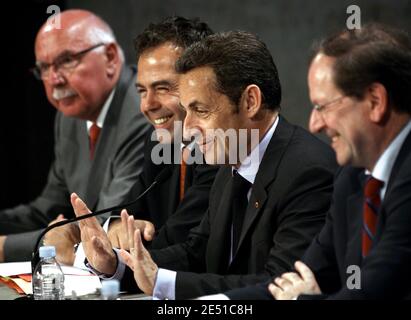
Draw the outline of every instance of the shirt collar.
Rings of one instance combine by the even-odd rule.
[[[103,106],[97,119],[96,124],[99,128],[103,128],[104,122],[109,108],[113,99],[115,92],[115,87],[111,92],[109,96]],[[91,125],[92,127],[93,122],[91,121],[87,121],[87,131],[89,132]]]
[[[392,169],[399,152],[406,138],[411,130],[411,121],[409,121],[395,138],[389,145],[378,159],[376,164],[371,174],[374,178],[384,182],[384,185],[381,191],[381,199],[384,196],[390,175],[391,175]],[[365,174],[370,174],[370,173],[367,169]]]
[[[240,175],[252,184],[254,184],[255,178],[259,169],[260,164],[265,152],[272,137],[275,131],[279,121],[279,114],[273,124],[266,133],[260,142],[251,152],[244,160],[240,166],[237,171]],[[234,170],[234,167],[231,169]]]

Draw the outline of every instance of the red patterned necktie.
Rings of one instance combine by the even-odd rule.
[[[94,154],[97,143],[98,138],[101,130],[94,122],[90,128],[89,133],[90,151],[90,157],[91,161],[94,157]]]
[[[365,186],[364,193],[363,217],[362,240],[362,256],[365,257],[368,253],[370,249],[376,233],[377,221],[379,209],[381,204],[380,191],[385,182],[380,181],[370,176],[367,181]]]

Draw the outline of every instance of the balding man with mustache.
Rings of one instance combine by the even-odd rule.
[[[48,21],[40,28],[35,41],[35,52],[36,60],[35,75],[42,80],[48,100],[58,110],[55,121],[55,159],[50,169],[47,183],[40,196],[28,204],[21,205],[0,211],[0,262],[28,260],[40,230],[52,222],[72,217],[73,213],[71,208],[69,194],[74,191],[82,195],[92,209],[97,210],[122,202],[142,170],[144,138],[150,127],[139,110],[139,99],[134,87],[135,69],[125,66],[123,53],[109,25],[93,13],[83,10],[67,10],[56,16],[60,21],[60,26]],[[74,245],[80,241],[77,225],[61,227],[47,234],[44,240],[46,244],[56,246],[59,260],[64,263],[72,264],[74,260]]]

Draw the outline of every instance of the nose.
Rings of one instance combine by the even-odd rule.
[[[325,125],[325,124],[324,120],[322,116],[316,109],[312,110],[309,121],[309,129],[311,133],[318,133],[322,131],[324,129]]]
[[[190,136],[191,121],[191,117],[189,112],[187,112],[185,118],[184,117],[183,130],[183,136],[185,140],[189,140]]]
[[[65,83],[65,79],[62,73],[57,69],[56,70],[54,66],[50,66],[48,77],[44,80],[48,81],[51,85],[56,86],[57,86],[61,85]]]
[[[191,140],[192,137],[197,137],[200,131],[199,129],[195,127],[195,124],[194,117],[192,116],[190,111],[189,110],[186,114],[185,119],[184,117],[183,134],[184,140]]]
[[[147,112],[156,110],[160,108],[161,108],[161,104],[157,98],[154,92],[148,89],[145,96],[141,98],[141,111],[143,112]]]

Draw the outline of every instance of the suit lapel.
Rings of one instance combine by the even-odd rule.
[[[363,214],[363,204],[364,200],[363,195],[363,189],[365,181],[365,175],[363,170],[359,175],[358,178],[360,181],[360,187],[357,192],[348,197],[346,207],[347,227],[346,229],[348,233],[347,236],[347,245],[345,259],[345,268],[349,265],[361,265],[362,257],[362,236]]]
[[[91,169],[86,192],[86,196],[87,202],[90,208],[96,209],[103,182],[107,171],[107,166],[111,166],[111,157],[113,157],[112,151],[115,148],[117,136],[117,126],[121,111],[128,84],[132,80],[133,74],[128,68],[123,67],[123,68],[117,88],[105,119],[103,128],[101,131],[95,150],[95,157],[91,164]]]
[[[411,150],[411,132],[410,132],[404,142],[401,148],[394,165],[388,182],[386,193],[384,199],[384,200],[388,198],[389,198],[389,194],[391,193],[393,182],[396,180],[396,176],[400,169],[403,164],[404,160],[406,159],[409,154]],[[383,207],[383,202],[382,205]]]
[[[212,259],[207,259],[208,265],[206,269],[216,273],[224,273],[227,271],[231,245],[231,222],[232,216],[231,212],[232,196],[232,191],[231,167],[226,167],[225,178],[222,178],[222,181],[226,181],[225,185],[221,186],[222,193],[219,204],[215,209],[216,214],[213,218],[216,220],[209,224],[216,226],[210,233],[209,243],[214,245],[208,249],[212,251]]]
[[[377,221],[377,230],[375,240],[373,246],[378,242],[384,230],[385,223],[387,218],[386,213],[385,206],[385,202],[390,200],[391,194],[393,187],[395,180],[396,182],[397,175],[403,165],[410,165],[407,163],[403,163],[408,156],[411,151],[411,133],[409,133],[402,146],[395,162],[391,173],[389,178],[387,187],[384,198],[381,205],[381,209],[379,213],[379,217]]]
[[[89,142],[89,138],[86,125],[84,121],[80,121],[76,120],[75,125],[76,126],[75,130],[77,137],[76,141],[78,142],[78,149],[71,152],[77,152],[78,154],[77,167],[76,165],[74,176],[78,177],[77,181],[82,181],[84,176],[89,176],[91,168]],[[83,183],[76,183],[76,185],[72,186],[73,190],[83,197],[85,201],[89,201],[86,195],[87,185]]]
[[[249,202],[245,216],[237,252],[241,249],[241,246],[247,234],[252,228],[253,222],[258,218],[262,211],[267,200],[267,191],[269,186],[274,182],[277,175],[278,166],[295,130],[295,127],[291,125],[282,117],[280,117],[278,125],[270,141],[262,159],[252,189]],[[235,256],[233,258],[234,261]]]
[[[168,192],[171,194],[169,198],[168,208],[173,208],[173,211],[177,208],[180,198],[180,176],[181,166],[178,164],[173,164],[173,171],[172,176],[169,181],[170,181],[169,188]]]

